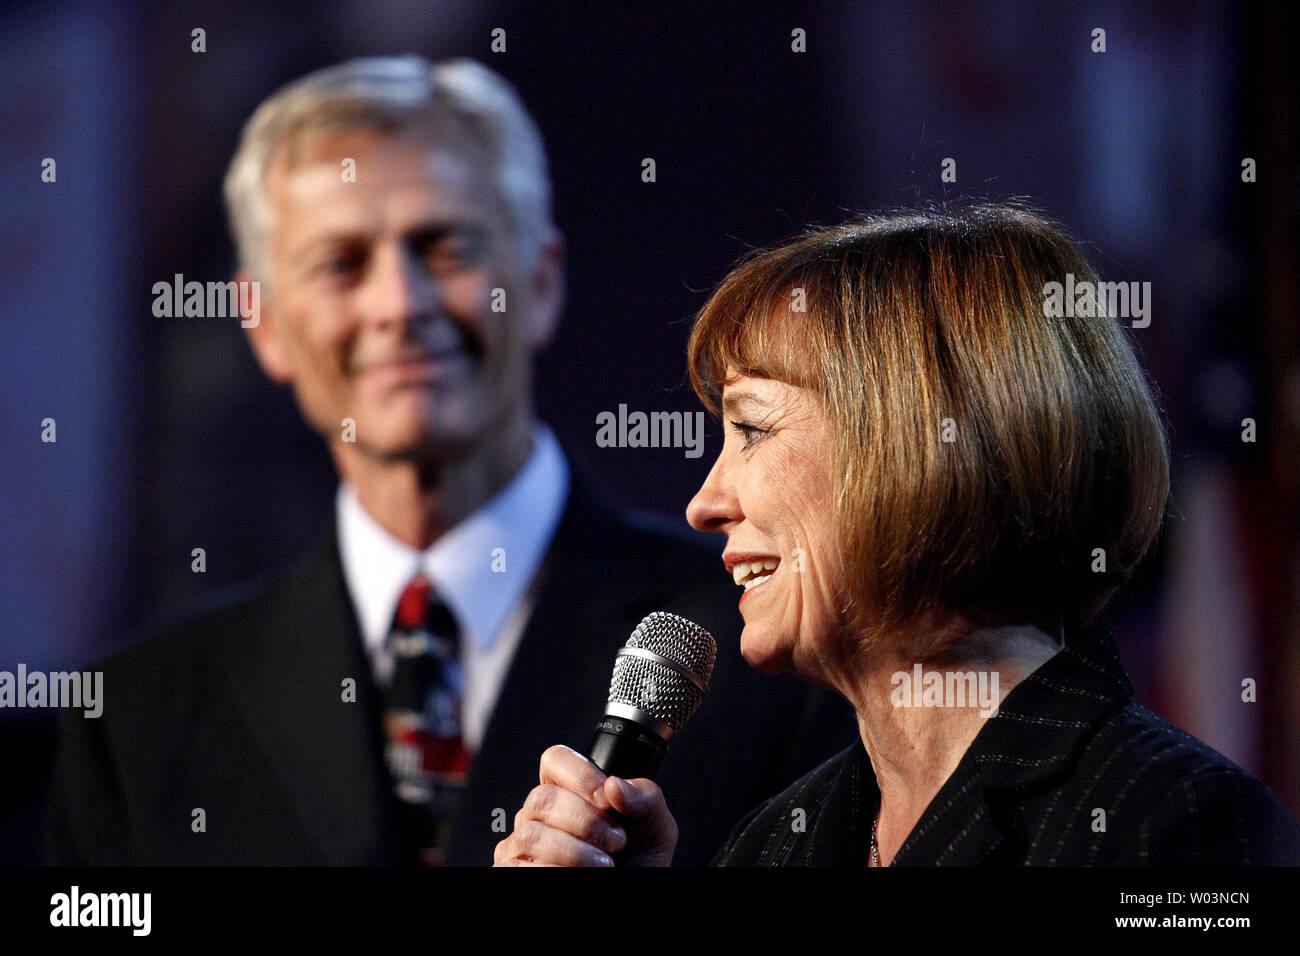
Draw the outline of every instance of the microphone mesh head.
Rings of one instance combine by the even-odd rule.
[[[716,658],[716,642],[705,629],[679,616],[665,612],[653,612],[643,619],[626,643],[626,648],[640,648],[674,663],[674,667],[633,655],[620,655],[615,662],[608,702],[631,706],[650,714],[677,732],[702,703],[704,692],[677,668],[689,671],[706,690]]]

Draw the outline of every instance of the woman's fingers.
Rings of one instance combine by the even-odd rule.
[[[510,844],[504,865],[518,865],[513,861],[571,867],[613,866],[613,859],[602,850],[567,833],[535,820],[528,820],[517,826],[506,842]]]
[[[553,784],[541,784],[532,790],[515,819],[516,830],[522,824],[533,820],[539,821],[612,854],[621,851],[627,842],[625,831],[613,823],[586,798]]]
[[[613,866],[612,855],[627,845],[627,835],[612,819],[609,802],[603,793],[605,775],[587,759],[568,747],[553,746],[542,754],[539,773],[540,783],[530,793],[515,819],[513,832],[498,845],[495,857],[496,865]]]
[[[549,748],[543,753],[540,764],[540,783],[552,784],[581,795],[603,811],[611,808],[603,787],[607,776],[589,760],[567,746],[556,745]]]
[[[631,780],[609,777],[586,758],[566,746],[553,746],[545,751],[540,762],[539,785],[532,790],[515,819],[514,830],[496,847],[495,862],[498,866],[546,865],[561,866],[613,866],[613,854],[620,854],[620,860],[632,866],[669,866],[677,839],[677,828],[658,786],[644,777]]]

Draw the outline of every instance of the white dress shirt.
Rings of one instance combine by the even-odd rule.
[[[460,626],[464,687],[462,701],[463,740],[471,752],[477,751],[531,609],[530,587],[561,517],[569,488],[569,468],[554,434],[539,422],[534,431],[532,451],[522,468],[499,493],[421,552],[395,538],[364,509],[353,487],[343,482],[337,492],[337,529],[343,571],[367,651],[380,686],[388,684],[394,664],[384,647],[402,591],[421,570],[450,608]]]

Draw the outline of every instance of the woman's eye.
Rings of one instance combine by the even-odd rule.
[[[766,430],[745,422],[733,421],[730,424],[736,432],[740,434],[744,439],[744,443],[743,448],[749,448],[763,436],[767,433]]]

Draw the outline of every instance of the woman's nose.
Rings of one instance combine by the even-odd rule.
[[[691,527],[701,531],[724,532],[728,525],[740,520],[742,516],[737,498],[726,480],[720,455],[699,490],[688,504],[686,511],[686,518]]]

